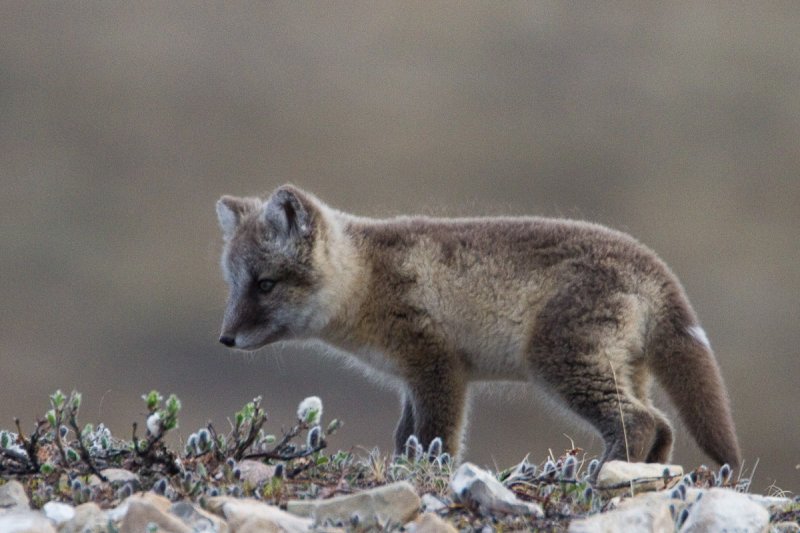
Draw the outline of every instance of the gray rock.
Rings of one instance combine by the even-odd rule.
[[[298,517],[283,511],[276,507],[251,499],[238,499],[226,496],[209,498],[207,502],[207,508],[213,512],[224,516],[231,531],[238,533],[276,532],[295,533],[310,531],[312,523],[311,519]]]
[[[269,480],[274,476],[276,468],[274,465],[267,465],[259,461],[245,459],[236,464],[241,473],[241,480],[247,483],[253,488],[257,487],[262,483]]]
[[[55,501],[51,501],[44,504],[43,509],[42,509],[45,516],[57,526],[58,526],[74,518],[75,514],[75,510],[73,506]]]
[[[369,527],[404,524],[412,519],[419,513],[420,499],[410,483],[402,481],[349,495],[340,496],[325,500],[311,502],[299,500],[287,501],[287,511],[293,514],[313,517],[315,525],[353,524],[355,520],[359,527]]]
[[[21,483],[15,480],[9,480],[0,487],[0,512],[7,510],[26,510],[30,509],[29,499]]]
[[[456,500],[468,506],[475,507],[481,514],[488,515],[496,513],[539,516],[544,516],[543,510],[538,504],[520,501],[513,492],[504,486],[490,473],[471,463],[463,463],[457,470],[451,479],[450,486]]]
[[[630,493],[632,489],[635,495],[640,492],[667,489],[678,483],[683,475],[683,468],[678,465],[669,465],[654,463],[629,463],[625,461],[608,461],[602,466],[595,483],[595,487],[607,493]],[[664,476],[665,469],[669,470],[669,477],[665,483]]]
[[[423,511],[436,513],[443,510],[448,508],[448,505],[434,495],[429,493],[427,493],[422,496],[421,501],[421,507]]]
[[[148,493],[134,495],[127,499],[127,511],[120,527],[120,533],[139,533],[147,531],[151,524],[157,526],[159,533],[190,533],[192,529],[175,516],[167,513],[169,501],[165,499],[167,503],[166,509],[161,497]]]
[[[417,517],[414,521],[405,525],[404,529],[409,532],[414,533],[457,533],[455,527],[445,521],[437,515],[430,512],[426,512]]]
[[[194,532],[201,532],[205,531],[219,533],[227,533],[228,527],[226,523],[219,517],[196,507],[191,503],[187,501],[181,501],[173,504],[169,509],[169,513],[176,516]]]
[[[762,506],[771,514],[782,512],[789,506],[793,504],[793,500],[789,498],[765,496],[756,494],[745,494],[750,500]]]
[[[675,528],[674,522],[669,507],[670,499],[654,498],[652,494],[645,494],[622,502],[617,509],[607,512],[596,514],[585,519],[571,521],[568,531],[570,533],[616,533],[620,531],[627,533],[673,533]]]
[[[763,507],[771,514],[775,514],[783,511],[794,502],[792,499],[783,497],[775,497],[752,494],[738,493],[747,498],[751,501]],[[686,494],[685,503],[693,503],[705,493],[712,489],[702,489],[691,487],[686,489]],[[670,500],[672,491],[667,490],[665,491],[651,492],[646,494],[655,499]],[[646,496],[643,494],[638,496],[633,500]],[[634,501],[630,499],[622,501],[625,502]]]
[[[17,508],[0,514],[0,532],[7,533],[55,533],[56,531],[50,520],[41,513],[25,509]]]
[[[724,531],[740,533],[758,533],[768,531],[770,515],[766,509],[746,496],[729,489],[713,488],[704,492],[701,498],[692,505],[688,518],[680,529],[681,533],[695,533],[713,531]]]
[[[111,521],[104,511],[95,502],[87,502],[76,507],[72,518],[59,526],[59,533],[104,533],[108,531],[108,526]]]
[[[127,470],[118,468],[106,468],[100,472],[106,477],[108,481],[113,487],[117,488],[125,484],[131,484],[134,491],[140,490],[141,486],[139,478],[136,474]],[[95,479],[99,482],[99,480],[95,475]]]
[[[800,525],[795,522],[778,522],[771,525],[770,533],[800,533]]]

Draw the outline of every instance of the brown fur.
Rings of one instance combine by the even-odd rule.
[[[438,435],[449,453],[458,454],[465,415],[465,400],[469,382],[485,380],[519,380],[539,383],[555,400],[590,423],[605,439],[604,459],[668,462],[672,447],[672,429],[663,414],[651,405],[650,373],[666,388],[701,447],[716,461],[737,467],[740,457],[726,392],[717,364],[677,279],[655,254],[625,234],[585,222],[537,218],[432,219],[421,217],[371,220],[338,213],[304,191],[285,185],[264,202],[223,197],[217,207],[227,242],[222,264],[231,290],[221,341],[250,350],[271,342],[295,338],[316,338],[344,351],[400,384],[403,400],[402,414],[394,436],[398,451],[412,433],[425,445]],[[267,295],[252,289],[258,278],[265,276],[280,279]]]

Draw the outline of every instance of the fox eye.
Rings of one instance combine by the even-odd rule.
[[[258,281],[258,287],[261,292],[266,293],[270,292],[276,284],[276,280],[266,279],[262,279]]]

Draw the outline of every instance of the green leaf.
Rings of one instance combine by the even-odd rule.
[[[78,461],[80,457],[79,456],[78,452],[71,448],[67,448],[66,451],[66,455],[68,460],[72,462],[74,462]]]
[[[40,472],[44,475],[48,475],[54,472],[55,470],[54,466],[50,463],[43,463],[40,467]]]
[[[171,394],[167,400],[166,405],[166,409],[168,414],[175,417],[180,410],[181,408],[181,403],[179,399],[175,394]]]
[[[54,409],[50,409],[46,414],[47,421],[54,430],[57,426],[56,421],[56,414]]]
[[[154,390],[147,394],[142,396],[142,398],[146,403],[148,411],[153,412],[157,409],[161,402],[162,402],[163,398],[158,391]]]
[[[80,407],[82,400],[82,394],[76,391],[73,391],[71,397],[71,402],[73,411],[78,411]]]
[[[312,408],[307,410],[306,416],[304,421],[308,424],[312,424],[318,421],[319,417],[320,410],[318,409]]]
[[[328,435],[332,435],[344,424],[338,419],[333,419],[328,425],[326,429],[326,434]]]
[[[63,408],[65,397],[60,389],[50,396],[51,404],[55,409],[59,409]]]

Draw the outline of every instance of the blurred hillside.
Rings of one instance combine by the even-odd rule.
[[[800,490],[799,302],[800,286],[800,6],[795,3],[647,5],[631,1],[610,4],[526,3],[295,3],[201,4],[190,2],[67,3],[11,1],[0,4],[0,427],[10,427],[14,415],[29,421],[46,410],[46,395],[57,388],[82,390],[86,421],[103,421],[127,436],[131,421],[142,418],[139,395],[154,387],[184,399],[183,433],[187,434],[211,418],[218,426],[246,401],[261,393],[275,420],[290,420],[297,402],[310,393],[323,397],[327,414],[346,420],[333,447],[388,445],[400,405],[393,395],[308,349],[271,348],[251,357],[230,353],[216,343],[226,290],[217,267],[220,242],[213,206],[219,195],[265,193],[288,180],[311,190],[336,207],[364,215],[383,216],[412,212],[443,215],[532,214],[586,218],[628,231],[658,251],[682,279],[716,350],[729,387],[747,464],[760,460],[754,487]],[[601,444],[529,396],[492,392],[474,400],[467,457],[475,462],[503,466],[571,446],[565,433],[596,454]],[[677,461],[690,465],[707,462],[686,434],[677,441]]]

